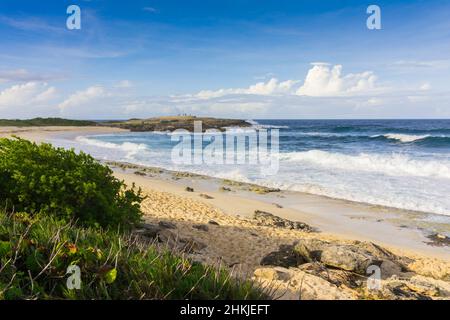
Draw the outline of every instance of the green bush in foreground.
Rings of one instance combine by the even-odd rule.
[[[78,154],[74,151],[61,148],[55,148],[48,144],[37,144],[21,139],[10,139],[2,138],[0,142],[0,204],[16,210],[36,214],[53,215],[66,221],[75,220],[85,226],[120,226],[125,227],[139,222],[141,217],[140,204],[143,198],[139,190],[127,189],[123,182],[114,177],[111,170],[94,159],[89,155],[82,152]]]
[[[0,212],[0,299],[249,299],[268,298],[248,281],[240,281],[230,277],[227,272],[202,265],[150,244],[142,242],[130,234],[120,235],[111,231],[107,231],[97,228],[85,228],[64,223],[51,216],[39,218],[17,213],[8,215]],[[81,290],[69,289],[66,285],[67,278],[66,271],[70,265],[77,265],[81,272]]]

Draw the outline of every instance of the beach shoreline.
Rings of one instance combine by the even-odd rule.
[[[141,206],[145,223],[153,227],[163,226],[170,230],[162,230],[168,243],[174,237],[195,243],[199,250],[187,254],[195,261],[230,268],[236,275],[257,280],[268,285],[276,284],[284,289],[282,299],[296,299],[299,288],[279,279],[275,274],[280,272],[294,279],[300,274],[304,274],[304,270],[262,266],[262,261],[282,248],[303,241],[321,241],[326,243],[357,247],[365,243],[383,247],[409,263],[407,273],[401,274],[417,281],[416,277],[423,277],[428,286],[438,280],[437,286],[446,292],[450,292],[450,252],[448,246],[434,246],[429,244],[423,232],[418,227],[401,225],[405,220],[394,222],[399,213],[408,214],[408,211],[380,207],[297,192],[270,189],[256,185],[194,174],[121,162],[102,160],[110,167],[115,176],[127,184],[141,188],[146,197]],[[127,130],[99,127],[7,128],[1,127],[0,137],[16,136],[38,142],[50,142],[54,139],[74,139],[78,136],[122,132]],[[312,279],[311,290],[306,296],[312,299],[352,299],[360,297],[353,289],[332,287],[316,277]],[[315,232],[263,225],[255,219],[255,212],[269,213],[273,216],[311,226]]]
[[[447,247],[432,246],[426,243],[428,239],[420,226],[408,226],[403,223],[407,221],[399,217],[403,215],[422,213],[331,198],[324,196],[292,191],[265,192],[265,187],[234,181],[184,172],[167,170],[162,168],[142,166],[135,164],[101,160],[113,168],[115,175],[129,184],[133,183],[148,190],[160,190],[183,197],[194,198],[200,201],[206,200],[199,198],[199,194],[211,194],[212,199],[207,200],[208,204],[228,215],[246,218],[250,218],[256,210],[267,211],[283,218],[307,223],[317,228],[322,233],[336,236],[341,239],[372,241],[396,250],[401,250],[450,261],[450,253]],[[79,136],[127,132],[128,130],[103,126],[100,127],[0,127],[0,137],[6,137],[14,135],[37,142],[48,142],[54,139],[67,139],[72,140]],[[186,187],[193,188],[196,192],[185,192]],[[144,173],[148,169],[152,174]]]

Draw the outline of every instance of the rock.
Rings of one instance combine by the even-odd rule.
[[[185,191],[190,192],[194,192],[194,189],[191,187],[187,187],[186,186]]]
[[[402,268],[400,265],[389,260],[383,260],[380,266],[382,279],[385,279],[394,276],[400,276],[402,273]]]
[[[294,250],[307,261],[311,262],[315,261],[320,262],[326,266],[354,272],[366,276],[366,270],[371,265],[381,266],[384,261],[383,267],[387,277],[393,274],[400,274],[405,268],[399,261],[400,259],[388,251],[372,243],[368,242],[355,241],[350,244],[331,243],[316,239],[301,239],[295,246]]]
[[[215,225],[219,226],[219,223],[213,220],[210,220],[208,223],[208,224]]]
[[[220,186],[219,191],[231,191],[231,189],[227,187],[221,187]]]
[[[143,229],[139,230],[136,230],[135,233],[148,238],[155,238],[159,235],[157,234],[163,229],[157,225],[145,223],[140,226]]]
[[[447,235],[439,234],[433,234],[426,237],[432,241],[427,242],[427,244],[434,246],[450,246],[450,237],[445,236]]]
[[[260,265],[266,265],[279,266],[287,268],[291,267],[295,267],[306,262],[303,258],[294,251],[294,247],[290,245],[281,245],[278,251],[273,251],[261,259]]]
[[[182,251],[188,253],[196,253],[202,250],[207,247],[207,245],[193,238],[182,238],[181,240],[180,238],[180,243],[177,247]]]
[[[201,193],[203,194],[198,195],[201,197],[207,199],[215,199],[211,196],[210,196],[207,194]]]
[[[274,295],[280,297],[280,299],[299,300],[342,300],[355,299],[355,295],[352,290],[345,288],[341,288],[331,283],[324,279],[294,268],[287,269],[278,267],[276,268],[260,268],[255,270],[253,279],[262,282],[263,286],[266,285],[275,289],[276,291]]]
[[[277,203],[273,203],[274,206],[278,208],[283,208],[283,206]]]
[[[207,232],[208,230],[209,232],[209,229],[207,225],[203,224],[196,224],[192,226],[193,228],[203,231]]]
[[[320,261],[320,258],[321,252],[325,246],[329,245],[329,243],[323,241],[318,239],[303,239],[297,243],[294,248],[295,251],[304,258],[307,262]]]
[[[176,229],[176,224],[175,224],[171,222],[164,221],[160,221],[158,224],[161,228],[168,229]]]
[[[339,245],[330,245],[325,247],[324,247],[321,253],[320,260],[325,265],[349,271],[355,272],[359,274],[366,274],[366,271],[369,266],[375,264],[379,265],[382,262],[374,260],[373,256],[366,253],[353,246]]]
[[[265,267],[267,268],[260,268],[255,270],[254,272],[254,276],[258,278],[265,279],[270,281],[277,280],[285,281],[289,281],[292,275],[290,274],[289,269],[288,269],[281,267],[269,268]]]
[[[260,225],[274,227],[290,229],[301,230],[307,232],[312,232],[315,230],[305,223],[292,221],[278,217],[268,212],[256,210],[253,217],[258,223]]]

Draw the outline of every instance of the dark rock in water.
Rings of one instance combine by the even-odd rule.
[[[431,234],[433,235],[428,235],[430,236],[426,237],[432,241],[428,242],[426,243],[433,246],[450,246],[450,237],[445,236],[447,235],[437,234]]]
[[[316,230],[305,223],[287,220],[274,215],[268,212],[256,210],[253,217],[258,223],[259,225],[266,226],[283,228],[290,229],[301,230],[307,232],[313,232]]]
[[[207,225],[203,224],[196,224],[192,226],[193,228],[203,231],[207,231],[205,232],[209,231],[209,229]]]
[[[194,192],[194,189],[190,187],[186,187],[185,190],[185,191],[190,192]]]
[[[213,220],[210,220],[208,223],[212,225],[217,225],[218,227],[219,223]]]
[[[295,267],[306,262],[302,257],[294,251],[294,246],[290,245],[281,245],[278,251],[271,252],[267,255],[261,260],[260,264],[263,265],[279,266],[287,268],[291,267]]]
[[[207,199],[215,199],[211,196],[210,196],[207,194],[201,193],[203,194],[198,195],[201,197]]]
[[[176,224],[175,224],[171,222],[164,221],[160,221],[158,224],[161,228],[168,229],[176,229]]]

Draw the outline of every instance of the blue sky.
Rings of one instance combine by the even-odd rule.
[[[58,116],[74,118],[115,118],[146,117],[167,114],[189,113],[201,115],[253,118],[450,118],[450,1],[233,1],[170,1],[54,0],[42,1],[2,0],[0,7],[0,118],[23,118],[35,116]],[[74,3],[81,8],[82,30],[67,30],[66,25],[66,8]],[[376,3],[381,9],[382,30],[370,30],[366,27],[367,7]]]

